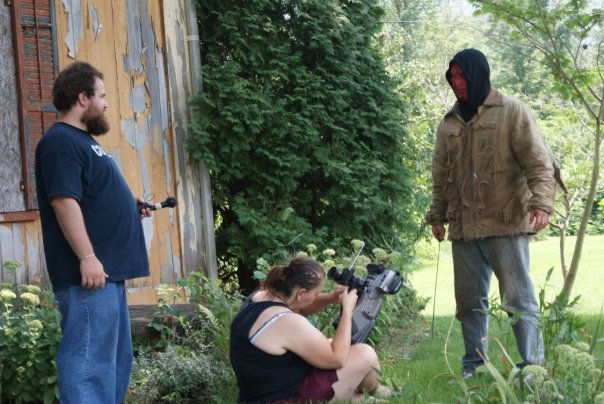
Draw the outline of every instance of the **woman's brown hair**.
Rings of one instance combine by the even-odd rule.
[[[267,275],[263,283],[263,288],[273,294],[287,298],[291,296],[295,288],[297,287],[309,290],[318,287],[326,274],[318,261],[311,258],[305,257],[294,257],[286,266],[280,265],[273,266]]]

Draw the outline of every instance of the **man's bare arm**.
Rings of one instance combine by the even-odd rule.
[[[85,288],[98,289],[103,288],[105,284],[105,278],[109,276],[105,272],[102,264],[94,254],[94,250],[86,229],[81,209],[78,203],[75,199],[68,197],[56,197],[51,200],[51,204],[54,210],[63,234],[72,249],[80,261],[80,270],[82,278],[81,286]]]

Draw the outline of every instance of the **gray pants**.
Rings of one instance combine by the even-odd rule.
[[[488,342],[486,338],[488,331],[488,319],[486,314],[491,277],[493,272],[498,279],[500,295],[504,298],[505,310],[509,313],[520,313],[520,319],[512,325],[519,353],[524,364],[544,364],[543,340],[538,327],[538,306],[532,281],[529,276],[529,252],[527,236],[516,236],[512,237],[492,237],[480,240],[468,241],[453,241],[452,246],[454,269],[455,296],[457,305],[456,318],[460,320],[465,349],[465,354],[462,359],[463,370],[471,370],[484,363],[476,349],[487,359]]]

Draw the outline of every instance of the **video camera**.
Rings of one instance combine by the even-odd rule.
[[[351,265],[340,273],[336,267],[332,267],[327,273],[327,277],[339,284],[349,286],[349,289],[356,288],[358,295],[358,299],[352,314],[352,343],[361,343],[366,342],[373,327],[376,321],[377,316],[384,302],[384,294],[394,294],[399,291],[403,283],[402,277],[400,273],[387,268],[382,264],[371,263],[366,266],[368,274],[366,279],[362,279],[354,276]],[[339,316],[332,322],[333,326],[337,328],[340,320]]]

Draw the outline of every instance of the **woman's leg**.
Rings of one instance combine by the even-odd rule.
[[[383,394],[386,389],[380,387],[378,371],[380,367],[377,355],[373,348],[366,344],[353,344],[350,349],[347,360],[342,368],[337,370],[338,380],[333,386],[335,393],[334,399],[339,400],[346,400],[355,397],[355,393],[361,393],[365,391],[372,393],[376,391]]]

